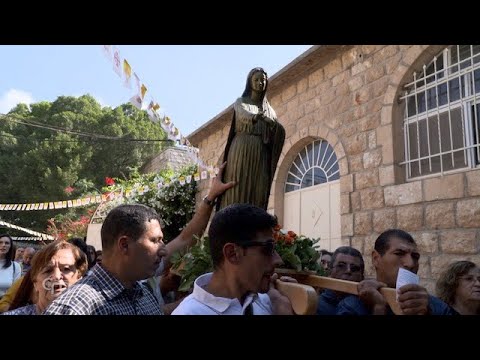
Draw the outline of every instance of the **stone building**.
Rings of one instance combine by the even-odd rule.
[[[321,237],[320,246],[332,250],[341,245],[351,245],[364,253],[368,273],[373,274],[370,255],[376,238],[383,230],[396,227],[410,232],[417,241],[421,254],[419,276],[430,292],[440,272],[451,261],[465,259],[480,263],[480,136],[480,113],[477,104],[480,94],[480,46],[379,45],[355,46],[329,45],[312,47],[269,79],[268,97],[286,131],[286,139],[272,187],[269,208],[286,228],[311,237]],[[189,136],[189,140],[200,149],[200,157],[209,163],[218,163],[222,158],[233,112],[232,105]]]
[[[194,163],[190,157],[185,149],[178,147],[169,147],[156,156],[145,164],[141,169],[141,173],[150,173],[159,172],[165,169],[170,168],[174,170],[179,170],[186,166]]]

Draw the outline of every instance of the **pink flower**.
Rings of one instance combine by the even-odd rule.
[[[69,186],[67,186],[64,190],[65,193],[69,195],[75,190],[73,187]]]

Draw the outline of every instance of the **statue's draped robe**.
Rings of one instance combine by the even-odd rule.
[[[255,205],[266,210],[267,208],[270,190],[277,164],[285,139],[285,131],[283,127],[277,120],[275,112],[267,101],[263,101],[264,115],[276,121],[272,125],[263,120],[254,121],[254,117],[261,110],[247,96],[237,99],[234,105],[234,114],[224,157],[227,163],[223,178],[223,182],[234,181],[238,184],[226,191],[220,201],[220,208],[236,203],[247,203]]]

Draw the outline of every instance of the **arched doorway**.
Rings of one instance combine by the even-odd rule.
[[[285,184],[284,207],[284,228],[312,238],[321,238],[316,246],[330,250],[334,250],[341,245],[340,200],[340,174],[337,156],[332,147],[327,141],[320,139],[312,142],[299,151],[292,163],[288,172]]]

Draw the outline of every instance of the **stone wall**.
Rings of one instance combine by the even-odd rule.
[[[403,168],[398,165],[403,159],[404,146],[402,129],[403,111],[398,100],[404,84],[411,81],[413,71],[417,71],[445,46],[409,45],[356,46],[316,47],[271,78],[269,86],[269,99],[286,131],[286,139],[273,184],[269,204],[269,211],[276,214],[282,223],[283,211],[284,185],[288,170],[299,150],[315,139],[326,139],[334,149],[339,160],[341,197],[341,228],[343,244],[356,247],[365,255],[368,276],[374,274],[370,256],[376,236],[388,228],[399,227],[411,233],[419,244],[421,255],[419,274],[423,285],[433,292],[435,280],[447,263],[460,259],[469,259],[480,265],[480,172],[478,168],[453,174],[406,182]],[[190,140],[200,148],[200,155],[207,163],[218,163],[222,157],[229,129],[232,111],[230,107],[195,134]]]
[[[174,170],[178,170],[190,164],[194,164],[192,160],[184,149],[180,148],[171,147],[164,150],[158,155],[143,166],[141,170],[144,173],[150,173],[159,172],[165,169],[170,168]]]

